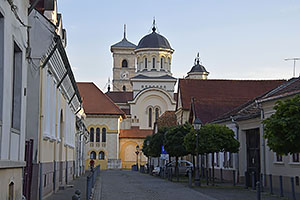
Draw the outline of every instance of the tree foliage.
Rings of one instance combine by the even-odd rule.
[[[191,128],[192,127],[188,124],[183,124],[185,125],[177,125],[170,128],[165,135],[164,146],[164,147],[171,157],[173,156],[176,157],[184,156],[188,154],[188,152],[185,147],[184,144],[184,138],[189,132]]]
[[[200,154],[210,153],[221,152],[228,152],[235,153],[239,151],[239,147],[240,145],[239,141],[236,140],[234,136],[235,136],[233,131],[227,127],[223,125],[215,124],[206,124],[198,131],[199,137],[199,142],[198,149]]]
[[[147,144],[149,144],[151,139],[151,135],[150,135],[146,137],[143,143],[142,151],[144,155],[148,157],[152,155],[149,154],[151,154],[150,150],[150,146]]]
[[[152,157],[159,157],[161,153],[161,148],[163,145],[164,136],[163,132],[158,131],[156,134],[152,135],[151,139],[150,140],[150,153]]]
[[[274,108],[276,111],[273,115],[268,118],[263,122],[265,125],[265,134],[264,136],[267,140],[267,144],[271,150],[277,153],[282,155],[286,155],[290,153],[296,153],[300,152],[300,95],[296,95],[296,96],[290,99],[283,101],[277,101]]]

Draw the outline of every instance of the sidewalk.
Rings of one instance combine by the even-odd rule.
[[[44,200],[72,200],[72,197],[77,189],[81,191],[81,200],[86,200],[86,187],[87,177],[88,173],[85,173],[85,174],[78,178],[77,178],[69,183],[68,185],[72,185],[75,186],[71,188],[69,187],[64,190],[60,190],[48,197]]]

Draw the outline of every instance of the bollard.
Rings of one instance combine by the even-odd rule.
[[[264,186],[263,188],[264,183],[263,185],[264,181],[263,180],[264,178],[262,173],[260,176],[260,178],[261,192],[264,192]]]
[[[295,192],[294,183],[294,177],[291,177],[291,187],[293,200],[296,200]]]
[[[212,179],[212,173],[211,175],[212,171],[211,173],[211,168],[209,168],[209,181],[213,180]]]
[[[172,168],[170,168],[170,181],[172,181]]]
[[[237,185],[236,184],[235,179],[236,179],[235,174],[235,170],[233,170],[233,186]]]
[[[279,176],[280,182],[280,197],[281,197],[285,196],[283,194],[283,187],[282,176]]]
[[[272,182],[272,174],[269,175],[269,179],[270,185],[269,183],[270,187],[270,194],[273,195],[273,191]]]
[[[250,173],[252,174],[252,190],[255,190],[255,172]]]
[[[261,185],[259,181],[256,183],[257,187],[257,200],[261,200]]]
[[[189,187],[192,187],[192,171],[190,170],[188,171],[189,181]]]
[[[209,185],[208,172],[207,168],[206,171],[206,184]]]
[[[245,176],[244,174],[245,178],[245,189],[248,189],[248,181],[249,181],[248,177],[248,173],[249,172],[245,171]]]
[[[220,171],[220,175],[221,183],[223,183],[223,171],[221,167]]]

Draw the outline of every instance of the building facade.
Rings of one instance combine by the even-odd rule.
[[[77,155],[76,146],[81,141],[76,141],[76,134],[80,132],[81,127],[76,127],[77,117],[81,120],[82,116],[78,113],[81,109],[81,99],[65,49],[66,45],[66,31],[63,27],[61,14],[57,13],[57,2],[53,0],[51,6],[46,8],[39,4],[29,14],[30,34],[29,39],[31,47],[31,51],[29,55],[30,62],[28,69],[28,86],[27,93],[28,99],[26,107],[30,111],[26,115],[26,148],[25,157],[27,157],[26,166],[25,170],[27,175],[24,187],[26,191],[25,195],[27,199],[42,199],[57,191],[61,187],[65,187],[75,176],[75,159]]]
[[[27,88],[27,73],[28,63],[27,59],[28,45],[28,36],[27,32],[28,28],[28,13],[29,1],[25,0],[23,1],[1,1],[0,4],[0,175],[1,179],[0,186],[0,199],[21,199],[23,192],[22,183],[23,185],[23,167],[25,167],[24,157],[26,122],[26,106],[27,96],[26,92]]]

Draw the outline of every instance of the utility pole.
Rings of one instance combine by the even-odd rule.
[[[300,60],[300,58],[295,57],[293,58],[287,58],[283,60],[288,61],[292,60],[294,64],[293,73],[293,77],[295,77],[295,73],[296,61]]]

